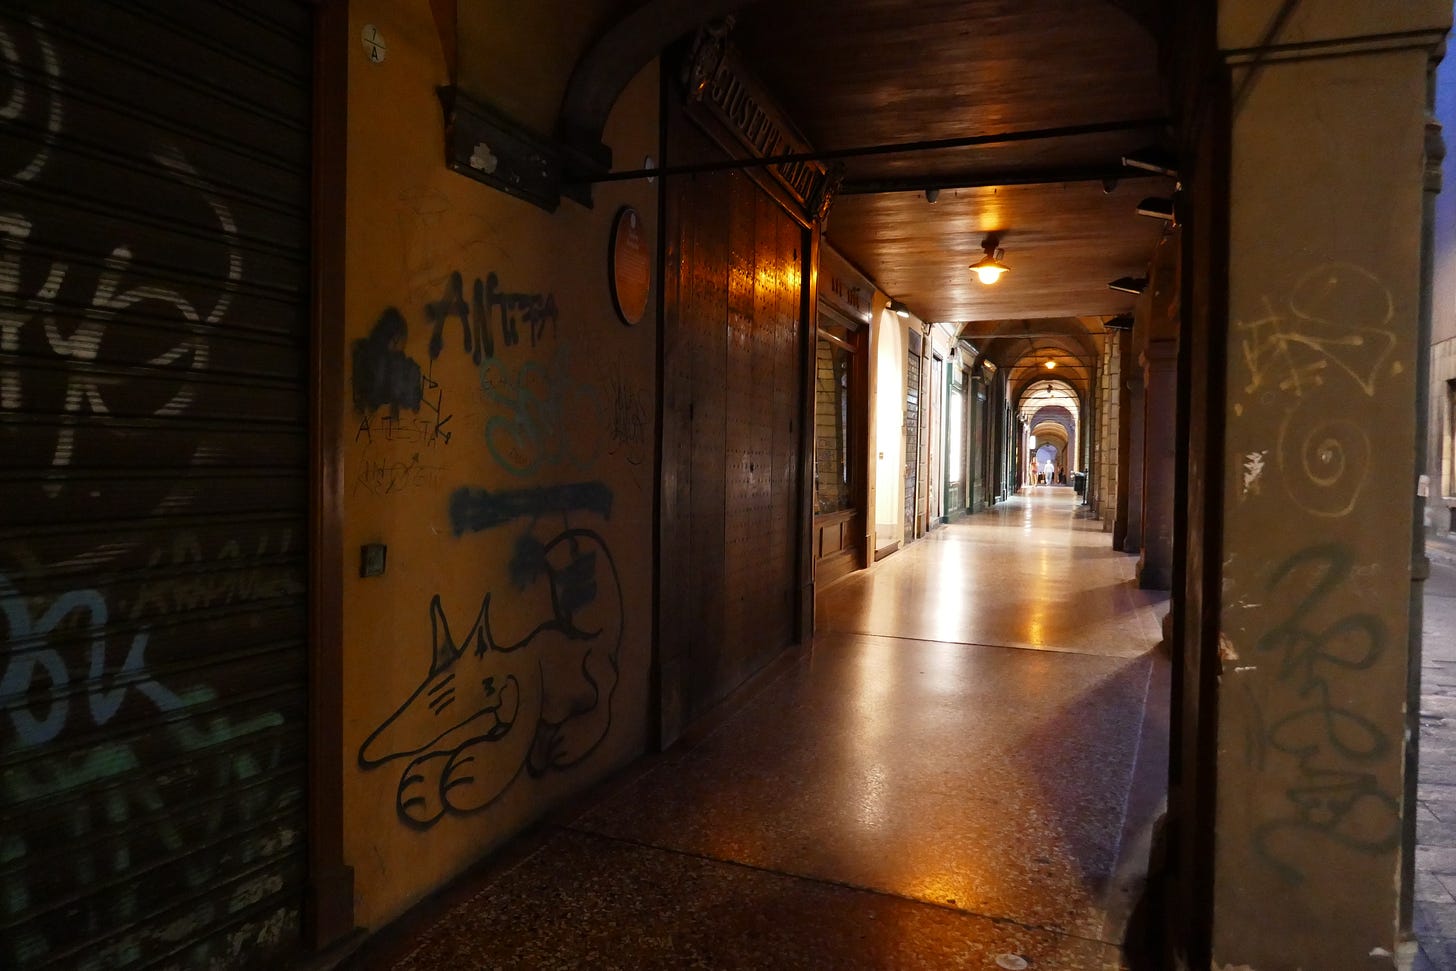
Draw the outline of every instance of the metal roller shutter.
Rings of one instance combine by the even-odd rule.
[[[0,968],[250,967],[298,947],[304,861],[306,710],[307,345],[311,50],[309,8],[283,0],[7,0],[0,8],[0,806]]]

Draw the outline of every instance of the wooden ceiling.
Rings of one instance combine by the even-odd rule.
[[[822,150],[1127,122],[1116,131],[995,143],[968,148],[847,159],[845,192],[835,203],[826,230],[827,241],[924,320],[965,322],[1015,318],[1108,316],[1129,311],[1135,297],[1107,289],[1109,280],[1142,275],[1165,223],[1134,212],[1141,198],[1170,194],[1170,180],[1119,168],[1122,155],[1162,140],[1167,128],[1154,38],[1112,0],[801,0],[753,5],[739,16],[733,40],[815,147]],[[1010,271],[994,286],[981,285],[968,270],[990,233],[998,233]],[[1125,176],[1108,191],[1099,176],[1107,171]],[[933,205],[925,197],[926,186],[945,186]]]

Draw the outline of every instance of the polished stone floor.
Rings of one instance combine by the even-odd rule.
[[[1456,542],[1428,543],[1432,571],[1424,590],[1422,681],[1421,688],[1414,927],[1420,943],[1420,953],[1411,971],[1453,971],[1456,967]]]
[[[946,526],[822,593],[814,645],[785,657],[707,726],[667,752],[645,760],[381,938],[355,962],[369,968],[1022,968],[1091,971],[1121,967],[1118,947],[1146,861],[1149,828],[1161,809],[1167,758],[1167,663],[1155,648],[1167,599],[1132,584],[1133,558],[1113,551],[1099,521],[1085,519],[1070,488],[1039,486],[995,510]]]

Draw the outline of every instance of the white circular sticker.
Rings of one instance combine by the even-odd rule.
[[[374,63],[381,63],[385,58],[387,49],[384,37],[375,25],[369,24],[362,29],[362,43],[369,59]]]

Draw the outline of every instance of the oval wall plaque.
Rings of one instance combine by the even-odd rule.
[[[626,325],[635,325],[641,321],[646,311],[651,285],[651,262],[640,214],[633,207],[624,206],[618,212],[613,225],[609,257],[609,273],[611,278],[613,299],[617,312]]]

